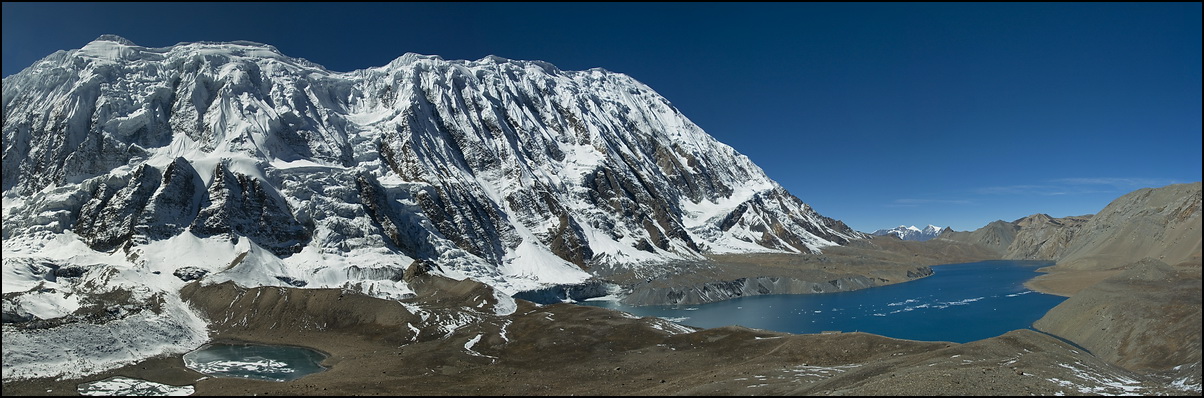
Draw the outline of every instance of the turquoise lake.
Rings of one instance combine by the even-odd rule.
[[[1036,269],[1054,264],[1047,261],[1001,261],[933,266],[934,275],[903,283],[854,291],[822,294],[753,296],[706,304],[685,306],[625,306],[613,301],[590,300],[577,303],[620,310],[634,315],[659,317],[686,325],[707,328],[736,325],[760,329],[793,333],[820,333],[826,331],[865,332],[901,339],[963,343],[1001,335],[1011,330],[1028,328],[1047,311],[1067,298],[1033,291],[1023,286],[1024,282],[1039,275]]]
[[[210,344],[183,355],[186,367],[205,374],[222,377],[238,377],[274,381],[285,381],[294,380],[306,375],[326,370],[319,364],[327,357],[320,352],[302,347],[248,344]]]

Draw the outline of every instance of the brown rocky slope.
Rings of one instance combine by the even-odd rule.
[[[989,249],[1006,259],[1057,260],[1056,270],[1081,270],[1092,271],[1118,269],[1145,258],[1155,258],[1172,265],[1187,262],[1199,262],[1201,255],[1201,182],[1187,184],[1177,184],[1159,188],[1145,188],[1127,194],[1113,201],[1096,215],[1077,216],[1054,218],[1044,214],[1036,214],[1012,222],[996,221],[974,231],[966,232],[948,231],[936,239],[966,243]]]

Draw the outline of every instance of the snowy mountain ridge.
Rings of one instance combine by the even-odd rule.
[[[253,42],[185,43],[163,48],[141,47],[119,37],[105,35],[77,50],[57,52],[4,81],[4,244],[6,276],[11,258],[47,260],[62,269],[86,257],[104,257],[93,265],[125,273],[135,268],[168,276],[184,265],[205,271],[207,281],[235,280],[242,284],[353,288],[389,298],[407,294],[405,283],[392,279],[417,259],[433,263],[447,276],[480,280],[510,293],[548,284],[581,282],[598,263],[638,267],[673,260],[701,259],[704,253],[757,252],[813,252],[863,236],[837,221],[822,216],[774,182],[744,156],[706,134],[650,88],[625,75],[602,70],[562,71],[543,61],[517,61],[491,56],[474,61],[446,61],[437,56],[406,54],[381,67],[338,73],[280,53],[273,47]],[[37,282],[25,277],[13,290]]]
[[[381,67],[338,73],[255,42],[185,43],[163,48],[140,47],[118,36],[103,36],[80,49],[55,53],[3,81],[3,253],[4,379],[90,374],[151,356],[191,349],[207,341],[209,322],[189,308],[178,293],[188,283],[343,289],[389,300],[416,296],[405,275],[426,273],[484,282],[495,289],[496,311],[513,311],[512,293],[551,285],[582,282],[598,269],[646,275],[667,262],[700,261],[709,253],[813,252],[865,236],[819,214],[778,185],[746,157],[709,136],[648,87],[627,76],[599,69],[565,72],[543,61],[516,61],[492,56],[474,61],[446,61],[437,56],[406,54]]]

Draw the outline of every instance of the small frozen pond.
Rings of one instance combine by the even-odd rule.
[[[209,375],[220,377],[238,377],[274,381],[288,381],[297,379],[309,374],[320,372],[327,369],[319,364],[327,357],[322,353],[305,347],[250,344],[209,344],[182,356],[187,368]]]

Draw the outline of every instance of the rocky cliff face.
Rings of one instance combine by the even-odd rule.
[[[1012,222],[1018,227],[1016,235],[1007,249],[1005,258],[1018,259],[1057,259],[1062,257],[1065,253],[1069,244],[1083,225],[1091,219],[1091,215],[1054,218],[1044,214],[1035,214]]]
[[[171,252],[161,242],[217,242],[247,254],[238,263],[332,286],[354,281],[312,277],[335,264],[366,261],[376,266],[426,260],[439,264],[450,276],[471,277],[512,290],[585,279],[596,264],[635,266],[701,258],[704,253],[775,252],[810,253],[863,236],[836,220],[821,216],[767,177],[753,162],[707,135],[650,88],[625,75],[600,70],[563,71],[547,63],[488,57],[475,61],[449,61],[409,53],[382,67],[339,74],[255,42],[187,43],[165,48],[144,48],[117,36],[104,36],[78,50],[57,52],[4,81],[3,169],[5,247],[39,247],[49,237],[70,233],[96,252],[123,251],[131,261],[148,261],[147,251]],[[229,258],[198,258],[190,265],[217,274],[233,266]]]
[[[1009,259],[1040,260],[1055,260],[1064,254],[1075,233],[1092,217],[1089,215],[1054,218],[1044,214],[1036,214],[1010,222],[999,220],[991,223],[977,230],[968,232],[948,231],[942,234],[939,238],[965,243],[975,244],[989,249],[1002,258]]]

